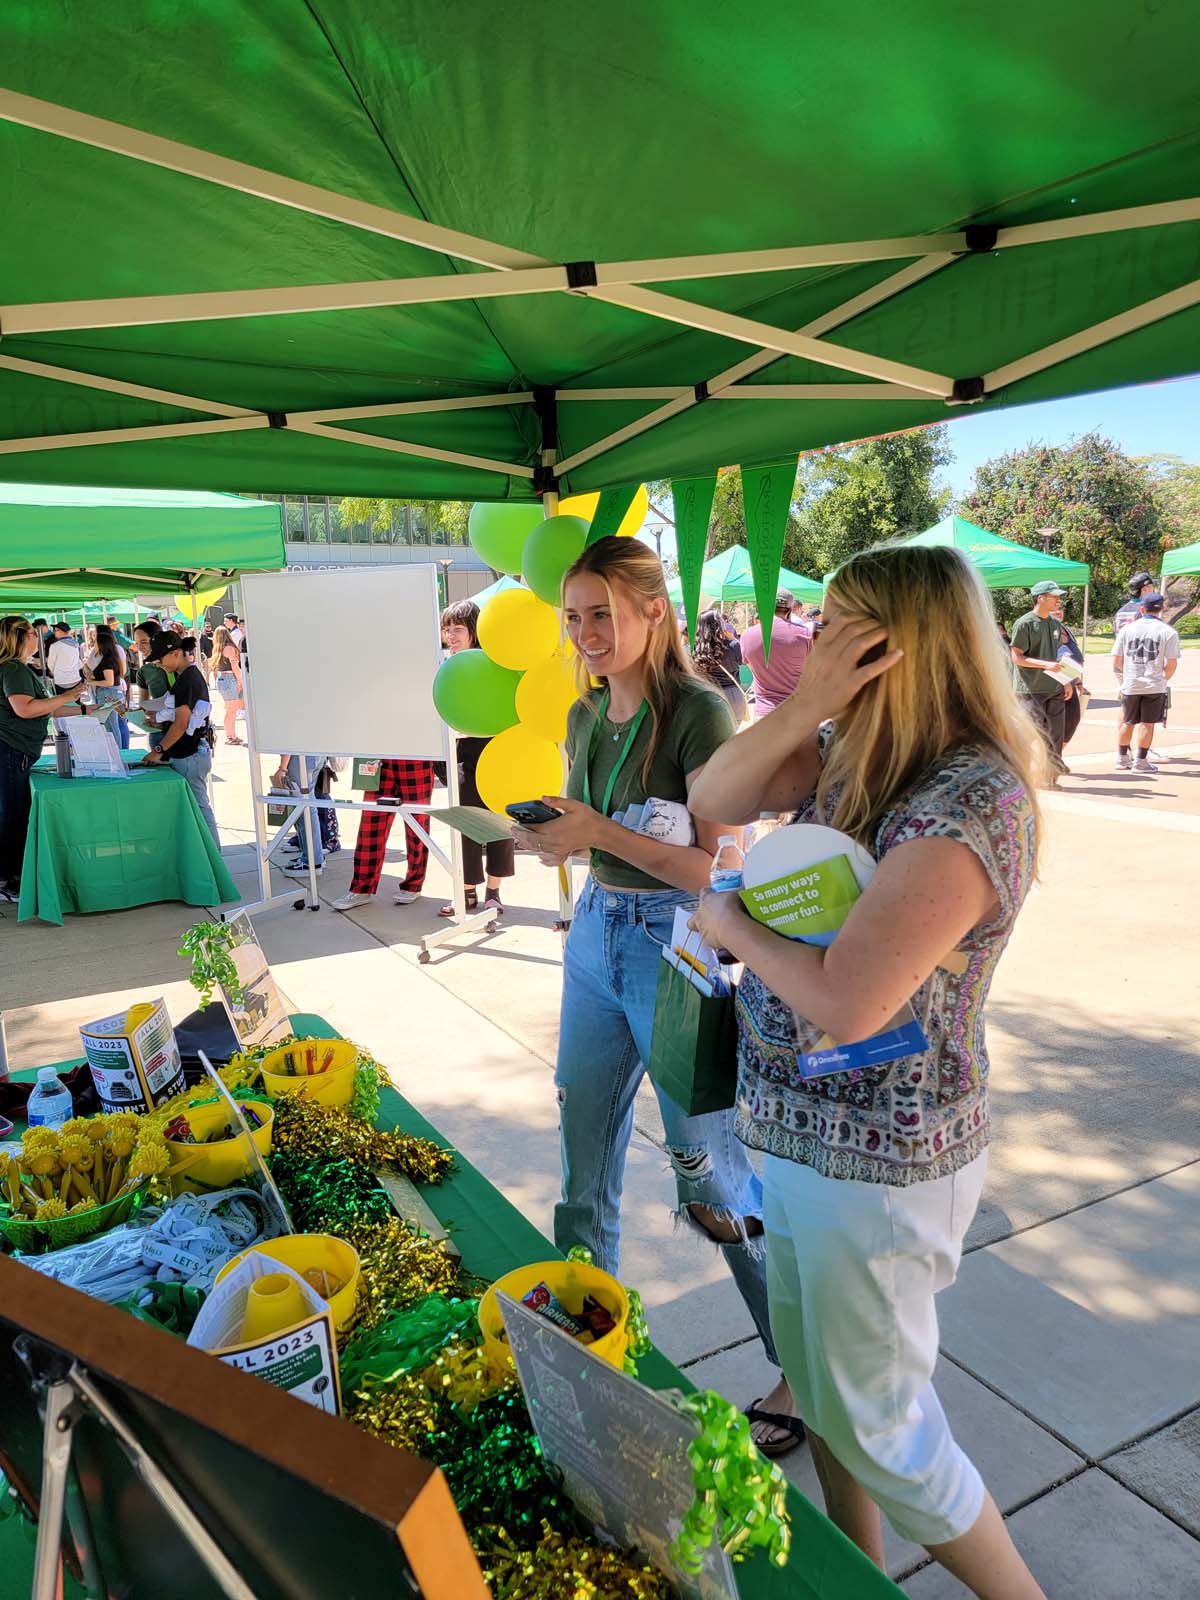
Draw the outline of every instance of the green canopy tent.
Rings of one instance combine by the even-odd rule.
[[[0,475],[29,480],[483,499],[529,499],[706,473],[996,407],[1196,372],[1200,331],[1194,12],[1180,3],[1131,10],[1123,0],[1067,0],[1050,15],[1040,0],[948,12],[940,0],[805,6],[761,0],[745,18],[710,0],[576,9],[567,27],[552,0],[457,6],[449,29],[442,0],[282,0],[262,9],[228,0],[185,9],[132,0],[118,9],[12,0],[0,18],[0,156],[9,240],[0,292]]]
[[[755,600],[755,584],[749,551],[746,547],[734,545],[707,561],[701,570],[699,594],[705,602],[721,604]],[[816,604],[821,602],[823,589],[820,583],[780,566],[776,588],[789,588],[797,599]],[[681,580],[673,579],[667,585],[668,594],[673,603],[680,604],[684,598]]]
[[[285,566],[281,505],[218,493],[69,487],[0,482],[0,602],[6,609],[80,605],[93,600],[104,603],[162,590],[175,594],[222,587],[241,569],[268,570]]]
[[[1189,545],[1167,550],[1162,563],[1162,576],[1164,584],[1166,579],[1173,576],[1180,576],[1200,573],[1200,541]]]

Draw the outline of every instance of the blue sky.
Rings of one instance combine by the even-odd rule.
[[[1035,442],[1062,444],[1093,429],[1112,440],[1129,455],[1175,454],[1190,462],[1200,461],[1200,377],[1133,387],[958,418],[949,423],[949,439],[956,459],[939,474],[938,482],[950,487],[956,498],[970,491],[976,466],[990,458]],[[674,557],[673,530],[668,528],[663,539],[663,557]],[[651,513],[643,527],[643,536],[653,546],[647,530],[656,522]]]

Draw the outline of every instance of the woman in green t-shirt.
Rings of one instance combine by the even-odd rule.
[[[11,901],[17,898],[30,809],[30,769],[41,754],[51,716],[63,715],[77,701],[85,686],[83,682],[51,698],[29,663],[39,647],[38,635],[26,618],[19,616],[0,617],[0,897]]]
[[[734,732],[725,699],[697,676],[682,645],[658,558],[636,539],[605,538],[588,548],[564,577],[565,627],[579,655],[584,693],[569,717],[567,748],[571,768],[565,797],[546,797],[562,818],[521,832],[518,841],[555,865],[582,851],[590,852],[591,874],[577,905],[566,946],[556,1082],[560,1109],[563,1188],[554,1217],[558,1248],[586,1245],[599,1267],[616,1273],[619,1253],[619,1204],[636,1094],[649,1055],[661,948],[670,941],[676,907],[694,908],[709,876],[721,825],[697,821],[693,834],[686,811],[687,794],[699,769]],[[658,1097],[681,1215],[720,1246],[764,1343],[767,1355],[777,1366],[766,1303],[760,1181],[732,1132],[732,1110],[691,1117],[659,1091]],[[672,842],[631,831],[612,815],[650,798],[674,803],[682,830]],[[799,1442],[795,1433],[783,1431],[772,1454]]]

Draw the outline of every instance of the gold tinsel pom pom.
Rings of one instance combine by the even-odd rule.
[[[427,1139],[398,1132],[376,1130],[343,1109],[326,1107],[302,1095],[285,1095],[274,1101],[273,1146],[315,1161],[333,1162],[343,1159],[372,1168],[387,1164],[395,1167],[414,1182],[431,1183],[441,1179],[453,1163],[453,1155]]]

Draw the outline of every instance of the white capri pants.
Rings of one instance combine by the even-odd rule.
[[[931,1382],[939,1348],[934,1294],[955,1280],[964,1238],[978,1204],[987,1168],[986,1150],[957,1173],[904,1187],[822,1177],[809,1166],[768,1155],[764,1165],[764,1219],[771,1328],[797,1413],[884,1512],[897,1534],[925,1546],[947,1542],[970,1530],[983,1508],[984,1490],[979,1473],[955,1441]]]

